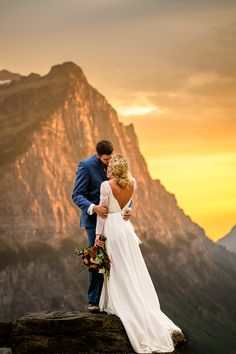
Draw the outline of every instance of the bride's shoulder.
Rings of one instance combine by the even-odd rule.
[[[110,190],[109,182],[110,181],[106,180],[102,182],[101,185],[101,190],[108,191]]]

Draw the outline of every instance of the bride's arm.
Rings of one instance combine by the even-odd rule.
[[[104,234],[103,233],[104,226],[105,222],[105,218],[100,217],[102,216],[97,215],[96,232],[95,245],[102,246],[102,242],[99,239],[100,235]],[[100,204],[104,205],[108,207],[108,198],[109,190],[107,187],[107,182],[101,184],[100,191],[100,200],[99,204]]]

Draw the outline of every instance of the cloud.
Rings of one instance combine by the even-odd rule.
[[[154,113],[158,115],[161,114],[165,113],[166,110],[153,106],[122,106],[117,108],[119,113],[120,114],[124,116],[142,116],[147,115],[151,113]]]
[[[192,87],[199,87],[204,86],[209,84],[213,84],[219,81],[221,81],[221,78],[217,73],[209,71],[210,72],[201,72],[191,75],[188,80],[189,82],[189,86]],[[227,79],[223,79],[224,81],[226,80],[227,82]]]

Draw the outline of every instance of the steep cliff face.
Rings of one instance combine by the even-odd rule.
[[[209,348],[219,348],[223,354],[225,347],[234,348],[236,335],[234,321],[236,313],[234,298],[236,294],[236,257],[221,246],[216,245],[206,237],[204,230],[190,219],[178,205],[174,194],[168,192],[159,180],[151,180],[146,163],[139,149],[138,140],[132,125],[126,126],[119,122],[117,114],[104,97],[90,85],[81,69],[75,64],[69,62],[54,66],[46,76],[32,74],[0,87],[0,146],[1,150],[0,163],[0,292],[1,318],[11,319],[26,311],[46,309],[77,309],[86,303],[86,277],[78,274],[78,264],[73,256],[74,241],[81,242],[85,239],[79,225],[79,209],[73,204],[71,197],[77,166],[79,161],[95,152],[95,143],[102,138],[109,138],[113,143],[116,151],[128,156],[133,174],[137,180],[138,188],[134,200],[134,214],[132,221],[142,242],[141,247],[165,312],[181,327],[188,333],[198,352],[210,354]],[[70,239],[71,245],[65,247],[65,239]],[[34,243],[40,240],[45,244]],[[225,332],[225,323],[229,328]]]

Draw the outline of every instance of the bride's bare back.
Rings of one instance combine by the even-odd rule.
[[[120,208],[123,209],[131,198],[134,190],[134,183],[132,182],[127,186],[122,188],[122,187],[118,185],[116,181],[113,179],[109,180],[109,182],[114,198],[116,199],[119,204]]]

